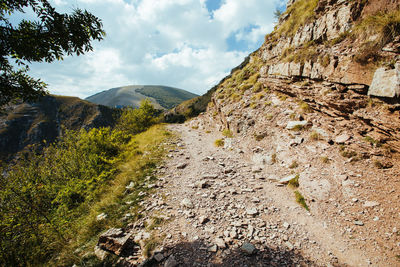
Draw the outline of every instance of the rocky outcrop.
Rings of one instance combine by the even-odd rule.
[[[368,94],[369,95],[384,97],[389,97],[391,98],[400,96],[400,63],[397,63],[394,69],[387,69],[383,67],[377,69],[374,75],[373,80],[369,89]]]
[[[43,145],[45,140],[47,144],[54,142],[60,134],[63,127],[71,130],[88,129],[101,127],[105,127],[114,125],[116,112],[108,107],[93,104],[75,97],[53,96],[45,96],[40,101],[33,103],[25,103],[9,106],[4,114],[0,114],[0,159],[9,159],[16,153],[30,145],[37,144],[39,147]]]

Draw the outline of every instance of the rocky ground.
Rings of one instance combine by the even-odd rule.
[[[396,220],[389,218],[381,200],[369,199],[358,193],[369,186],[362,180],[358,166],[336,163],[329,167],[303,165],[302,160],[312,159],[309,149],[318,154],[327,153],[334,160],[330,147],[323,142],[300,142],[294,145],[288,141],[288,151],[293,147],[303,150],[303,158],[297,160],[303,167],[288,168],[278,152],[278,159],[271,159],[265,145],[258,146],[247,138],[225,138],[225,147],[216,147],[213,142],[222,136],[220,132],[197,128],[202,117],[182,125],[171,125],[170,129],[178,134],[180,140],[176,142],[176,149],[169,151],[167,160],[158,170],[159,181],[155,193],[142,203],[144,217],[119,233],[108,233],[110,237],[124,240],[121,247],[109,249],[122,257],[120,262],[128,266],[140,264],[150,266],[387,266],[399,264],[392,255],[396,253],[397,229],[391,227]],[[302,191],[310,208],[309,212],[295,201],[294,190]],[[300,172],[299,188],[288,186],[286,182]],[[143,255],[154,242],[155,253],[145,261]],[[335,185],[329,177],[333,173],[342,173],[332,178],[340,182],[340,186]],[[105,241],[100,239],[99,246],[107,249],[107,232]],[[131,240],[140,246],[123,244],[127,240]],[[322,178],[310,179],[318,173]]]

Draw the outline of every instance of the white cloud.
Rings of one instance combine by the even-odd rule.
[[[65,4],[65,0],[51,0],[59,12],[69,12],[76,7],[86,9],[102,19],[107,36],[103,42],[94,42],[94,51],[79,57],[67,57],[64,61],[51,64],[32,64],[32,76],[40,77],[50,85],[49,89],[53,93],[85,97],[102,90],[129,84],[160,84],[178,87],[201,94],[205,92],[227,74],[232,68],[241,63],[245,56],[259,47],[265,34],[273,29],[273,11],[285,0],[225,0],[219,9],[215,10],[212,15],[206,9],[206,0],[75,0],[73,4]],[[245,45],[238,51],[230,51],[227,39],[233,35],[237,41],[244,41]]]

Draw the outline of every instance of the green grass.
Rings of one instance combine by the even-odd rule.
[[[299,184],[299,180],[300,176],[298,173],[295,177],[288,182],[288,185],[294,188],[298,188],[300,186]]]
[[[214,144],[216,145],[214,146],[220,147],[224,146],[224,140],[222,139],[217,139],[218,140],[215,140]]]
[[[353,33],[353,38],[357,38],[360,40],[369,40],[371,36],[376,36],[375,40],[371,41],[365,41],[361,46],[360,52],[356,55],[355,60],[359,63],[363,65],[371,63],[375,64],[381,60],[380,52],[381,48],[388,43],[394,40],[400,33],[400,10],[395,10],[390,12],[379,12],[375,14],[365,18],[358,23],[354,28]]]
[[[366,136],[362,139],[366,142],[369,143],[374,146],[377,147],[381,147],[382,145],[382,143],[380,141],[376,140],[369,136]]]
[[[228,129],[224,129],[222,133],[222,135],[228,138],[232,138],[233,136],[233,135],[232,131]]]
[[[305,199],[300,192],[296,190],[294,193],[295,195],[296,202],[299,204],[308,211],[310,211],[310,210],[307,204]]]

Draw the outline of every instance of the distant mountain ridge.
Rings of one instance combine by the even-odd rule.
[[[139,107],[141,99],[149,98],[156,108],[161,109],[169,109],[185,101],[199,96],[193,93],[180,89],[166,86],[156,85],[129,85],[131,86],[118,87],[103,91],[88,97],[84,100],[94,103],[112,107],[128,106]]]

